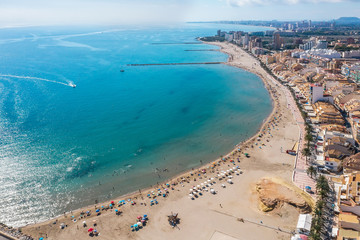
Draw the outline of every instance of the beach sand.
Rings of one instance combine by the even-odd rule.
[[[120,208],[122,215],[116,215],[113,208],[102,212],[100,216],[96,216],[94,205],[86,207],[49,221],[31,225],[22,228],[23,232],[37,238],[42,237],[56,240],[67,239],[90,239],[87,230],[92,225],[92,221],[96,219],[97,224],[96,228],[100,234],[96,239],[170,239],[174,240],[181,239],[217,240],[236,239],[290,239],[289,231],[294,231],[299,213],[294,207],[285,204],[281,207],[268,213],[261,212],[258,207],[259,203],[255,189],[256,183],[265,177],[272,178],[280,178],[292,185],[291,180],[295,157],[284,153],[288,149],[292,149],[299,137],[299,128],[287,106],[285,95],[275,84],[255,59],[238,47],[228,43],[212,43],[221,47],[221,51],[230,55],[228,64],[245,69],[254,73],[261,77],[273,98],[274,110],[259,131],[264,134],[258,141],[258,135],[239,145],[241,152],[231,156],[227,161],[223,161],[213,169],[214,173],[210,172],[211,163],[199,168],[207,170],[206,177],[201,175],[202,180],[195,174],[196,170],[190,171],[174,178],[165,183],[179,182],[182,177],[186,180],[174,186],[174,190],[169,189],[169,194],[165,199],[161,196],[157,197],[159,204],[150,207],[150,199],[146,197],[150,190],[142,190],[142,194],[138,193],[116,199],[114,201],[131,198],[137,204],[133,206],[128,203]],[[214,195],[209,192],[203,192],[203,195],[192,201],[189,197],[189,189],[203,182],[209,178],[214,178],[217,183],[210,187],[218,191]],[[224,180],[219,180],[215,178],[220,170],[227,170],[238,165],[244,173],[237,175],[233,174],[233,184],[229,184]],[[147,225],[138,231],[131,231],[130,226],[136,223],[136,216],[148,214],[149,220]],[[178,227],[172,228],[166,219],[172,212],[179,213],[180,221]],[[94,213],[88,217],[73,222],[71,216],[79,217],[80,211],[86,211],[90,210]],[[64,229],[59,228],[60,223],[64,223],[68,226]],[[84,228],[82,222],[86,220],[88,227]],[[249,154],[249,159],[244,156],[245,152]],[[220,186],[225,182],[226,188]],[[268,125],[268,121],[272,121],[272,125]],[[234,159],[234,163],[230,163],[230,159]],[[270,127],[270,133],[266,130]],[[236,159],[240,158],[240,164]],[[103,203],[107,205],[111,202]],[[238,220],[242,218],[244,222]]]

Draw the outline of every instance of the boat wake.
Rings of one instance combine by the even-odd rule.
[[[69,86],[74,88],[77,86],[72,82],[70,82],[66,83],[58,81],[47,79],[35,77],[29,76],[21,76],[6,74],[0,74],[0,78],[7,78],[24,79],[35,80],[48,82],[60,84],[65,86]]]

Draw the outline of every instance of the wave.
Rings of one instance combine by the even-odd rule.
[[[45,39],[62,40],[67,38],[80,37],[86,36],[97,35],[105,33],[108,33],[125,31],[128,29],[112,29],[108,30],[100,31],[84,33],[74,34],[56,35],[40,36],[30,33],[31,37],[10,38],[8,39],[0,39],[0,44],[6,44],[24,41],[28,40],[32,41],[36,41],[40,39]]]
[[[66,83],[58,81],[43,78],[28,76],[22,76],[7,74],[0,74],[0,78],[11,78],[22,79],[26,79],[42,81],[54,83],[60,84],[66,86],[72,87],[77,86],[72,82],[70,81]]]

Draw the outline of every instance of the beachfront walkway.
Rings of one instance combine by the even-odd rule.
[[[296,186],[300,188],[305,191],[305,186],[310,186],[312,190],[315,190],[316,186],[315,180],[309,177],[306,172],[308,166],[306,162],[306,157],[302,153],[305,143],[304,137],[306,132],[305,127],[304,121],[293,97],[289,89],[282,85],[281,87],[287,99],[288,107],[291,111],[293,116],[299,127],[300,133],[299,138],[299,142],[296,159],[295,160],[293,175],[292,180]],[[312,197],[315,197],[312,195],[311,193]],[[275,81],[274,79],[271,80]]]
[[[293,183],[298,187],[304,190],[306,186],[310,186],[312,190],[315,190],[316,183],[315,180],[309,177],[306,172],[308,166],[306,162],[306,157],[302,153],[305,143],[304,137],[306,132],[305,129],[305,124],[300,111],[297,106],[296,101],[293,97],[290,90],[285,86],[281,84],[276,80],[268,74],[266,73],[265,69],[261,68],[259,75],[265,78],[267,77],[272,81],[275,86],[279,87],[285,95],[287,101],[288,107],[291,111],[293,116],[299,127],[300,132],[299,137],[297,155],[295,161],[292,179]],[[256,58],[252,57],[256,62],[257,66],[260,66],[260,60]],[[253,70],[246,66],[240,64],[239,66],[250,71]],[[231,62],[235,61],[234,59],[230,59]],[[312,194],[311,195],[312,197],[316,197]],[[251,64],[253,69],[255,67]],[[238,64],[232,64],[236,66]]]

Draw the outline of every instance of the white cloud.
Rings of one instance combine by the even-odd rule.
[[[281,4],[287,4],[292,5],[290,4],[309,3],[337,3],[351,1],[355,1],[353,0],[227,0],[228,4],[232,6],[254,5],[262,5]]]

